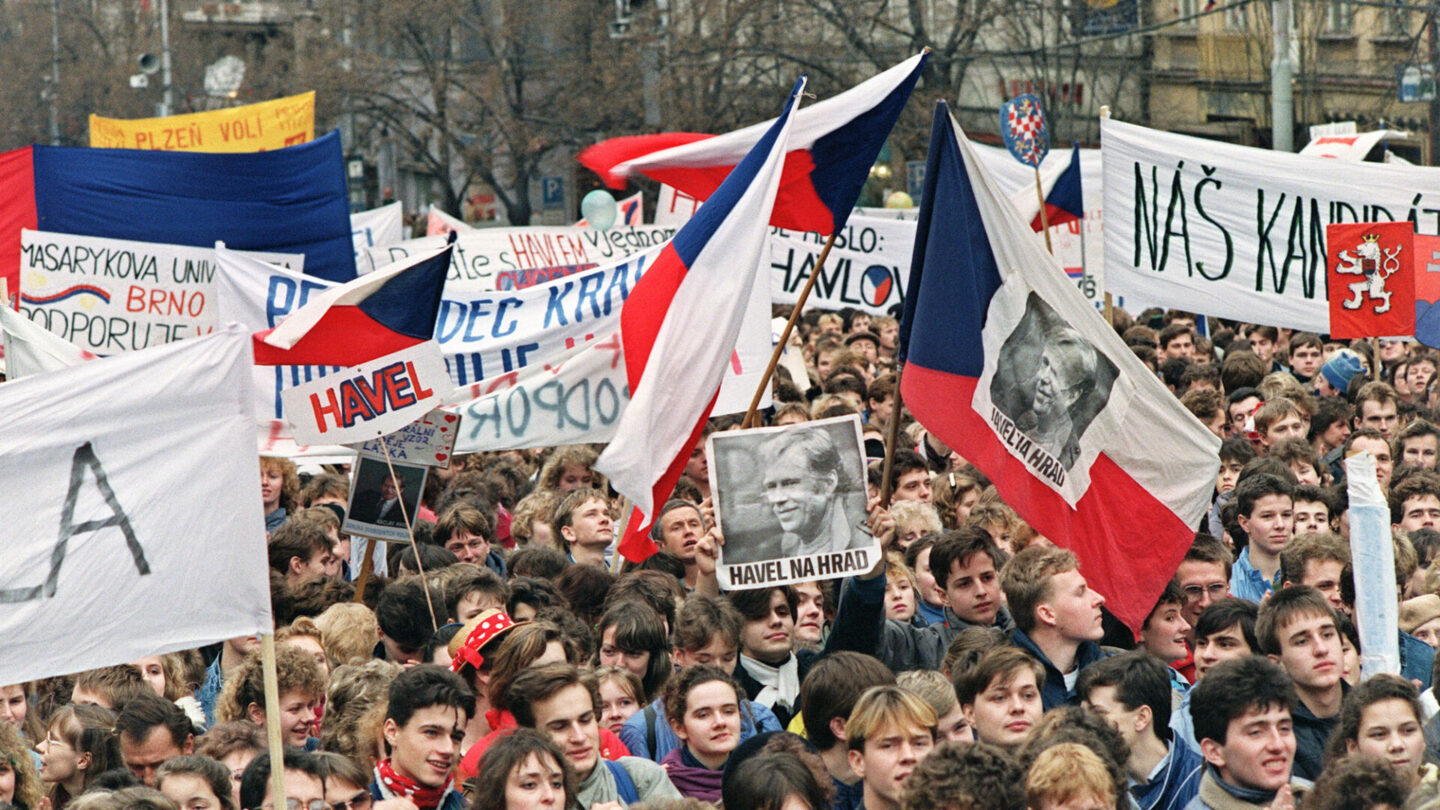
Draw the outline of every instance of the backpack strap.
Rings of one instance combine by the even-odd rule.
[[[602,759],[601,762],[609,769],[617,784],[617,789],[621,802],[627,806],[639,803],[640,799],[635,783],[623,765],[618,762]]]
[[[644,712],[646,732],[645,738],[650,758],[658,762],[659,758],[657,754],[657,726],[658,714],[653,703],[645,705]]]

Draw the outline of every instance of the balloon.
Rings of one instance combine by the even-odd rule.
[[[618,208],[616,200],[607,190],[597,189],[591,191],[585,195],[581,202],[581,213],[591,227],[601,230],[607,230],[613,226],[617,218]]]
[[[886,198],[885,205],[886,209],[906,209],[915,207],[915,203],[910,195],[903,191],[894,191]]]

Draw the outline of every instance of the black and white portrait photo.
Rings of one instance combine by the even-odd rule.
[[[851,416],[782,427],[714,433],[709,440],[710,477],[719,521],[726,539],[720,558],[722,585],[728,572],[732,587],[755,587],[827,577],[834,568],[838,577],[853,573],[849,568],[875,558],[858,551],[878,547],[866,527],[864,461],[858,416]]]
[[[348,533],[390,540],[409,540],[405,516],[413,523],[416,518],[416,509],[429,467],[395,462],[393,477],[384,459],[359,453],[343,530]]]
[[[1015,429],[1068,472],[1081,454],[1081,443],[1092,422],[1109,401],[1118,372],[1116,365],[1062,318],[1033,291],[1026,299],[1025,314],[1003,343],[989,390],[992,406],[1011,421]]]

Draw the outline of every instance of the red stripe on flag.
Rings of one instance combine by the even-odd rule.
[[[1078,216],[1056,205],[1047,202],[1045,206],[1046,210],[1046,219],[1044,224],[1048,224],[1052,228],[1058,225],[1079,220]],[[1042,228],[1042,221],[1038,212],[1031,224],[1031,229],[1039,232]]]
[[[576,157],[580,163],[596,173],[610,188],[620,190],[625,189],[628,178],[612,174],[611,170],[619,164],[664,150],[715,137],[709,134],[679,132],[611,138],[586,148]]]
[[[30,146],[0,153],[0,188],[6,189],[5,199],[0,202],[0,258],[0,275],[7,283],[8,295],[17,299],[20,291],[21,229],[38,229],[38,217],[35,199],[33,156]]]
[[[313,327],[288,350],[275,347],[262,341],[273,329],[255,333],[252,341],[256,365],[309,365],[354,366],[419,344],[426,341],[395,332],[383,326],[354,305],[331,306]]]
[[[1102,452],[1090,469],[1091,485],[1074,508],[1012,456],[984,418],[970,407],[978,380],[906,364],[902,378],[903,401],[922,424],[992,479],[1002,497],[1030,526],[1056,544],[1073,550],[1081,560],[1082,571],[1091,587],[1105,597],[1111,613],[1137,632],[1192,543],[1196,532]]]

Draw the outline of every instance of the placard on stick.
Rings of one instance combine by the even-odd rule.
[[[848,576],[871,569],[881,553],[878,541],[868,532],[863,447],[859,418],[854,415],[787,426],[715,433],[707,441],[711,490],[715,493],[717,518],[727,539],[721,550],[717,575],[722,588],[737,590]]]
[[[346,519],[342,527],[343,532],[362,536],[408,543],[411,539],[404,516],[408,514],[413,522],[429,469],[426,465],[393,460],[394,474],[393,478],[385,458],[360,453],[357,457],[350,497],[346,509]]]
[[[347,445],[361,454],[383,459],[387,448],[392,461],[448,469],[454,449],[461,420],[460,415],[453,410],[438,408],[427,413],[419,419],[384,437],[385,448],[379,438]]]

